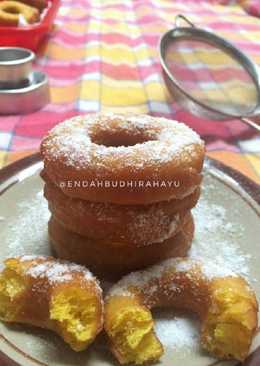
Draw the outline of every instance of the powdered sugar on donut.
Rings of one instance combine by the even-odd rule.
[[[218,266],[213,262],[205,261],[198,261],[187,258],[171,258],[149,268],[147,270],[134,272],[124,277],[114,286],[112,288],[108,295],[109,296],[132,296],[131,288],[141,289],[146,288],[146,296],[151,296],[150,291],[157,291],[160,286],[160,279],[168,272],[173,272],[177,274],[179,272],[187,273],[187,275],[193,276],[193,273],[200,273],[209,281],[215,278],[230,276],[238,276],[228,268]],[[146,287],[152,282],[153,286]],[[177,286],[173,291],[178,291]]]
[[[131,240],[135,243],[144,243],[144,239],[148,237],[153,236],[153,240],[158,243],[160,243],[172,237],[179,226],[181,221],[181,218],[179,214],[177,214],[172,218],[165,214],[163,210],[157,210],[152,217],[149,213],[145,214],[140,214],[136,216],[130,229],[132,236]],[[148,241],[147,243],[148,245],[154,243],[154,241],[152,242]]]
[[[46,278],[50,284],[55,284],[69,281],[73,278],[73,274],[78,273],[82,275],[85,280],[91,281],[96,280],[95,278],[89,270],[82,266],[64,261],[56,261],[43,256],[27,256],[17,257],[21,262],[30,262],[30,266],[26,272],[26,274],[34,278]]]
[[[175,157],[177,159],[185,151],[189,156],[196,153],[195,145],[203,146],[203,143],[198,134],[182,123],[164,118],[157,118],[145,115],[128,116],[109,113],[111,114],[99,114],[75,117],[60,124],[52,130],[42,144],[44,153],[47,158],[51,160],[63,159],[65,165],[80,169],[93,162],[97,167],[105,164],[105,159],[120,155],[126,157],[122,160],[126,166],[138,169],[147,164],[159,164],[170,161]],[[119,128],[127,134],[136,133],[146,134],[147,141],[130,146],[105,146],[101,144],[97,144],[91,139],[91,135],[96,127],[104,128],[109,122],[115,120],[120,122],[115,130]],[[113,126],[109,125],[110,133],[113,133]]]

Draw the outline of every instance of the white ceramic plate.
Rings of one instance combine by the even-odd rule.
[[[258,246],[260,235],[259,207],[260,197],[259,188],[252,182],[238,173],[222,165],[211,160],[207,160],[205,167],[205,177],[203,183],[202,196],[198,205],[194,212],[196,227],[196,232],[193,247],[195,255],[202,255],[218,261],[219,265],[226,265],[238,270],[241,274],[245,274],[256,292],[258,299],[260,299],[260,255]],[[42,165],[37,154],[13,164],[0,171],[0,263],[8,256],[23,254],[50,254],[47,232],[48,210],[42,194],[43,183],[38,175]],[[0,366],[18,365],[27,366],[109,366],[117,364],[107,348],[105,340],[102,335],[96,340],[95,344],[83,353],[76,353],[72,351],[56,335],[51,332],[20,325],[7,326],[1,322],[0,327]],[[175,322],[172,309],[171,314],[163,312],[156,312],[158,333],[165,344],[166,352],[159,364],[163,366],[183,365],[187,366],[232,365],[237,365],[237,362],[222,362],[214,360],[200,350],[199,343],[196,337],[196,329],[192,331],[177,328],[183,321]],[[251,366],[260,365],[260,350],[255,351],[260,345],[260,339],[256,336],[252,350],[252,354],[244,365]],[[178,342],[174,342],[174,334],[178,335]],[[193,323],[184,323],[188,326]]]

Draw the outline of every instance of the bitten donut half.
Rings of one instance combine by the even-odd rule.
[[[72,349],[76,351],[81,351],[87,348],[89,344],[93,342],[97,335],[103,328],[103,308],[102,291],[95,277],[84,267],[66,262],[58,261],[51,257],[33,256],[24,256],[20,257],[9,258],[5,262],[5,267],[0,274],[0,319],[6,322],[11,322],[22,323],[40,327],[52,330],[62,337],[65,342],[69,344]]]
[[[126,276],[113,287],[108,294],[105,301],[105,329],[111,344],[111,349],[116,358],[122,365],[130,363],[139,365],[158,360],[164,352],[163,347],[155,333],[151,309],[157,307],[167,307],[171,306],[177,309],[195,312],[201,318],[201,343],[202,347],[216,357],[223,359],[229,359],[244,360],[248,354],[257,325],[257,318],[258,306],[255,295],[247,282],[242,278],[209,263],[205,264],[188,259],[179,258],[165,261],[144,271],[136,272]]]

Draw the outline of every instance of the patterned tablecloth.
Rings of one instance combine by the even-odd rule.
[[[177,119],[183,121],[199,133],[205,139],[209,156],[216,158],[233,167],[260,183],[260,139],[256,132],[237,120],[226,122],[209,121],[195,117],[181,109],[166,91],[162,78],[158,52],[159,37],[167,30],[173,27],[175,14],[181,13],[187,16],[196,24],[213,30],[235,44],[242,50],[248,53],[256,62],[260,64],[260,0],[241,1],[235,5],[233,1],[220,1],[225,5],[220,5],[217,1],[131,0],[63,0],[57,17],[55,28],[38,55],[36,68],[49,74],[51,89],[51,103],[42,110],[26,116],[9,116],[0,118],[0,167],[5,165],[36,150],[43,135],[58,122],[77,114],[107,110],[127,112],[148,113]]]

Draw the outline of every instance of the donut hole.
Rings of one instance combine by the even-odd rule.
[[[144,131],[130,131],[132,132],[118,129],[120,130],[108,131],[110,130],[104,131],[100,131],[96,133],[91,136],[92,142],[98,145],[102,145],[108,147],[118,147],[123,146],[125,147],[134,146],[138,144],[142,144],[148,141],[154,140],[156,139],[149,136],[142,132]]]
[[[16,6],[10,5],[9,5],[5,7],[4,10],[7,13],[16,15],[20,14],[20,8],[19,10]]]

